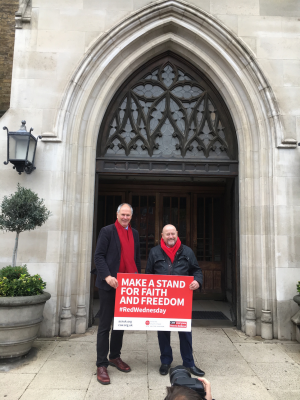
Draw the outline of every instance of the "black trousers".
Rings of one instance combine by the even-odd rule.
[[[120,357],[123,339],[123,335],[124,331],[117,330],[113,330],[111,326],[113,319],[114,315],[115,297],[115,289],[108,291],[103,290],[99,289],[100,308],[99,313],[99,323],[97,337],[97,361],[96,363],[97,367],[101,366],[108,367],[108,360],[107,356],[109,351],[109,359],[114,359]],[[109,347],[109,334],[111,328],[110,343]]]

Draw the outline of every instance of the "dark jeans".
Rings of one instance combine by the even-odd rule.
[[[195,365],[194,363],[192,345],[192,332],[178,332],[180,341],[180,351],[184,367],[191,367]],[[158,338],[161,355],[161,363],[170,365],[173,361],[172,350],[170,343],[170,337],[171,331],[158,331]]]
[[[120,357],[122,345],[124,331],[117,330],[113,330],[111,327],[114,315],[115,295],[115,289],[108,291],[103,290],[99,289],[100,308],[99,313],[99,323],[97,337],[97,361],[96,363],[97,367],[103,366],[108,367],[108,360],[107,356],[110,349],[109,360],[110,359],[114,359]],[[110,343],[110,348],[109,347],[109,334],[111,328]]]

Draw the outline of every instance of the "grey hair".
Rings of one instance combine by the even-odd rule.
[[[117,209],[117,213],[119,213],[122,206],[126,205],[130,207],[131,211],[131,215],[133,215],[133,209],[131,205],[127,203],[123,203],[119,205]]]

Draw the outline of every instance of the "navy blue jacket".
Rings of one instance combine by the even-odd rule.
[[[112,224],[102,228],[99,234],[94,258],[97,272],[96,287],[108,291],[112,289],[112,287],[106,283],[105,278],[110,275],[116,278],[120,266],[121,248],[120,240],[115,225]],[[138,231],[132,228],[134,243],[134,259],[139,273],[141,272],[140,253],[140,247]]]

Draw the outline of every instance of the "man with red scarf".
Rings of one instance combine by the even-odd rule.
[[[179,238],[176,228],[172,225],[167,225],[163,228],[161,241],[159,245],[151,249],[148,259],[145,274],[175,275],[188,276],[195,277],[189,287],[192,291],[202,287],[203,277],[202,272],[192,249],[182,244]],[[193,356],[192,343],[192,336],[191,332],[178,332],[180,341],[180,351],[184,366],[193,374],[197,376],[204,376],[205,373],[195,365]],[[158,331],[158,338],[161,355],[161,365],[159,371],[161,375],[166,375],[173,360],[172,353],[172,349],[170,345],[170,331]]]
[[[123,372],[131,372],[130,367],[124,362],[120,358],[124,331],[116,330],[112,329],[110,337],[110,347],[109,344],[109,334],[114,315],[115,293],[118,286],[118,282],[116,278],[118,272],[127,273],[141,273],[139,233],[129,225],[133,211],[129,204],[124,203],[119,206],[117,212],[117,219],[115,224],[109,225],[101,229],[98,239],[95,254],[95,261],[97,273],[96,286],[99,290],[100,305],[99,316],[99,324],[97,338],[97,380],[102,384],[110,384],[110,379],[107,370],[108,365],[113,366]],[[107,357],[110,350],[109,359]]]

